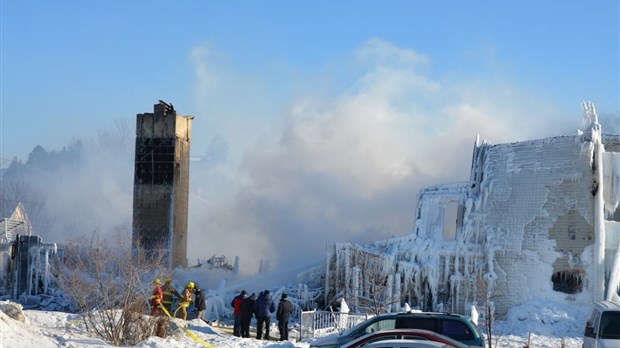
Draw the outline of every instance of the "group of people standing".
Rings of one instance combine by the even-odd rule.
[[[262,292],[257,297],[254,292],[248,297],[246,291],[242,290],[239,295],[235,296],[231,303],[234,319],[233,334],[238,337],[250,338],[250,325],[252,317],[256,315],[256,339],[262,339],[269,340],[270,336],[271,315],[275,312],[281,341],[288,341],[288,322],[293,309],[293,305],[288,299],[287,294],[283,293],[277,307],[277,309],[268,289]]]
[[[188,312],[188,308],[193,301],[194,303],[195,318],[202,318],[206,308],[206,300],[203,291],[191,281],[187,283],[183,291],[180,293],[172,286],[170,277],[166,277],[163,287],[159,278],[153,281],[154,287],[150,301],[151,311],[151,315],[156,316],[164,315],[175,318],[179,317],[184,320],[187,320]],[[177,302],[179,303],[173,313],[173,304]]]
[[[242,290],[239,295],[235,296],[231,303],[234,319],[233,334],[238,337],[250,338],[250,324],[253,316],[256,316],[256,339],[270,340],[271,315],[275,312],[281,341],[288,341],[288,322],[293,309],[293,305],[288,298],[287,294],[283,293],[277,306],[271,296],[269,290],[262,291],[258,296],[253,292],[249,297],[246,291]],[[151,316],[167,316],[187,320],[189,306],[194,301],[194,318],[202,318],[206,308],[206,300],[203,291],[191,281],[187,283],[183,291],[179,293],[171,284],[171,278],[167,277],[163,286],[159,278],[153,281],[154,287],[150,298]],[[175,303],[179,304],[174,308]]]

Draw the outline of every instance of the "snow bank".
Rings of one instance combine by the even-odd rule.
[[[509,309],[506,319],[495,323],[493,329],[500,335],[511,335],[526,336],[530,333],[538,335],[581,339],[585,325],[587,315],[590,308],[588,305],[573,303],[575,304],[569,304],[562,302],[541,301],[533,300],[513,308]]]

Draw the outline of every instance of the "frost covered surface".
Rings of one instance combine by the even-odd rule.
[[[24,312],[28,323],[24,323],[11,319],[0,311],[0,347],[25,348],[35,347],[39,348],[58,347],[113,347],[99,339],[89,335],[80,323],[75,321],[77,316],[65,313],[30,310]],[[253,339],[241,339],[225,333],[216,327],[212,327],[199,320],[185,321],[177,320],[200,339],[211,345],[221,348],[246,347],[250,348],[259,347],[297,347],[304,348],[309,347],[309,343],[277,342],[260,341]],[[135,347],[167,348],[198,347],[202,346],[178,329],[170,332],[167,338],[152,337]],[[278,330],[274,327],[275,333]]]
[[[521,348],[526,344],[529,336],[531,346],[542,347],[560,347],[562,340],[567,348],[581,348],[581,335],[589,306],[566,302],[534,301],[510,308],[506,320],[493,322],[493,338],[497,348]],[[4,313],[0,311],[0,347],[30,348],[34,346],[39,348],[52,347],[110,347],[112,346],[86,332],[78,314],[39,310],[24,310],[25,322],[12,319]],[[269,347],[277,348],[290,347],[308,348],[312,340],[308,339],[301,342],[294,342],[298,336],[297,323],[291,323],[291,342],[259,341],[252,339],[241,339],[231,335],[231,320],[223,317],[220,322],[211,326],[199,320],[184,321],[176,320],[180,325],[184,325],[192,333],[209,344],[219,348],[238,347],[256,348]],[[272,285],[268,287],[255,278],[239,279],[232,279],[227,283],[223,281],[218,291],[212,290],[209,301],[215,303],[223,303],[224,309],[229,310],[230,299],[238,293],[238,289],[243,288],[249,291],[266,288],[275,293],[282,289],[286,290],[293,302],[299,302],[298,295],[302,300],[307,294],[305,284],[294,286],[290,285],[300,278],[290,274],[274,273],[262,275]],[[179,329],[171,329],[167,338],[152,337],[141,343],[136,347],[167,348],[196,347],[201,346]],[[210,276],[209,271],[202,270],[202,276],[199,270],[177,270],[175,274],[178,280],[193,279],[205,279]],[[21,306],[3,300],[0,304],[2,310],[21,310]],[[271,329],[272,336],[277,337],[276,321],[274,317]],[[346,301],[340,304],[343,310],[349,309],[350,304]],[[483,312],[483,308],[478,307],[478,311]]]
[[[498,332],[520,336],[525,336],[530,333],[543,336],[568,337],[581,339],[585,325],[586,318],[591,308],[587,305],[568,305],[561,303],[534,300],[517,307],[511,308],[508,312],[506,319],[497,323],[494,327]]]
[[[531,347],[560,347],[563,341],[567,348],[581,348],[581,332],[584,324],[578,318],[584,316],[587,308],[583,306],[573,306],[562,303],[550,304],[546,302],[533,302],[510,309],[507,320],[494,323],[494,346],[501,348],[522,348],[530,340]],[[24,348],[71,347],[112,347],[101,340],[86,333],[77,315],[59,312],[32,310],[25,310],[26,323],[12,319],[0,311],[0,347]],[[256,348],[269,347],[276,348],[291,347],[308,348],[312,340],[293,342],[296,332],[291,332],[291,342],[258,341],[254,339],[241,339],[224,332],[221,327],[212,327],[199,320],[194,320],[185,322],[178,320],[181,324],[202,340],[216,347],[225,348],[239,347]],[[135,347],[167,348],[201,347],[179,329],[169,331],[168,338],[151,337]],[[277,333],[277,328],[272,327],[272,332]]]
[[[596,300],[617,298],[620,281],[620,214],[615,213],[620,201],[620,135],[603,135],[593,105],[584,102],[584,130],[572,135],[495,145],[476,139],[473,152],[470,181],[428,187],[420,191],[413,234],[407,236],[376,242],[371,245],[335,244],[328,246],[325,283],[327,303],[345,294],[354,311],[358,300],[366,298],[375,291],[366,278],[380,274],[389,288],[382,293],[386,302],[400,301],[386,310],[399,310],[403,303],[426,310],[445,311],[468,314],[472,306],[490,302],[497,318],[504,318],[510,309],[532,301],[547,301],[571,304],[588,304]]]

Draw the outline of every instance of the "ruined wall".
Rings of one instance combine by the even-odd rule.
[[[191,130],[191,117],[177,115],[170,105],[161,102],[154,107],[154,113],[137,114],[133,214],[133,240],[148,250],[165,252],[170,266],[187,266],[187,229],[189,170],[189,157]]]
[[[187,241],[189,182],[190,144],[191,130],[191,118],[187,117],[176,116],[176,123],[175,157],[174,178],[173,182],[174,192],[173,226],[172,247],[172,265],[179,266],[187,266]]]
[[[566,136],[539,140],[491,146],[487,149],[484,164],[484,178],[481,183],[479,202],[474,211],[480,214],[488,235],[488,240],[495,249],[493,257],[496,264],[494,271],[496,277],[495,300],[499,308],[508,308],[529,299],[545,296],[554,296],[552,278],[558,272],[577,272],[583,276],[583,266],[580,257],[585,247],[592,244],[593,216],[592,171],[590,164],[591,157],[589,153],[582,153],[580,136]]]

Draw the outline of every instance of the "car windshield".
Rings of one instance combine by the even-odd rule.
[[[394,319],[383,319],[385,320],[380,320],[375,322],[370,325],[365,329],[365,333],[370,333],[382,330],[395,329],[395,324],[396,320]]]
[[[620,339],[620,311],[615,311],[613,312],[604,312],[601,318],[601,323],[600,327],[601,329],[600,334],[600,338],[605,339]]]
[[[350,328],[345,330],[340,333],[341,336],[349,336],[354,332],[358,331],[361,327],[368,325],[368,321],[364,321]]]
[[[369,324],[369,320],[363,322],[343,331],[340,335],[343,336],[349,336],[353,333],[359,331],[363,328],[364,332],[367,333],[387,329],[395,329],[395,319],[379,319]],[[372,327],[374,331],[368,331]],[[391,320],[391,324],[389,323]]]

